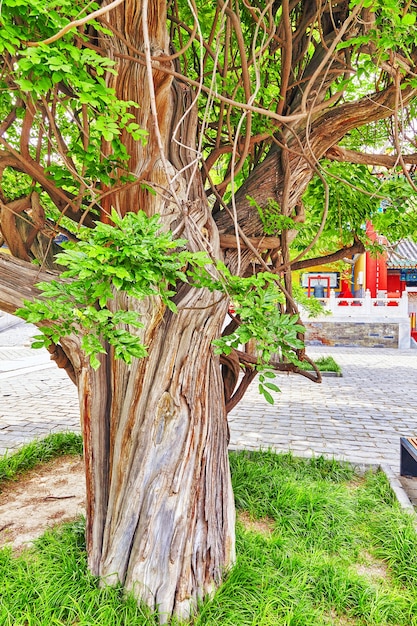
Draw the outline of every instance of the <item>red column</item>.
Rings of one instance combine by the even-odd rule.
[[[387,280],[388,272],[387,274],[386,254],[377,255],[379,257],[371,256],[368,251],[366,254],[366,289],[369,289],[371,293],[371,297],[375,298],[378,291],[387,291]],[[371,222],[367,222],[366,229],[367,237],[372,241],[378,240],[379,243],[387,243],[387,239],[378,237]]]
[[[378,276],[379,278],[377,286],[377,290],[382,290],[387,291],[387,266],[385,254],[379,256],[377,260],[378,266]]]
[[[366,289],[369,289],[371,293],[371,297],[376,298],[376,287],[377,265],[377,259],[368,252],[366,252],[366,280],[365,285]],[[376,235],[375,231],[371,222],[367,222],[366,227],[366,234],[368,238],[372,241],[376,241]]]

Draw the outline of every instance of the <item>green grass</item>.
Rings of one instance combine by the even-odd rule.
[[[417,626],[417,539],[412,516],[401,511],[382,472],[371,472],[362,477],[356,475],[350,466],[319,458],[311,460],[297,459],[288,454],[278,455],[271,452],[236,452],[231,454],[231,466],[238,514],[237,535],[237,563],[214,598],[201,606],[199,614],[191,623],[195,626],[373,626]],[[131,597],[124,598],[121,589],[99,588],[96,580],[87,573],[83,522],[79,520],[47,533],[38,541],[34,549],[14,558],[9,549],[0,550],[0,625],[5,626],[146,626],[157,625],[156,617],[137,605]]]
[[[341,374],[342,370],[341,368],[332,356],[323,356],[318,358],[315,362],[316,365],[321,372],[333,372]],[[313,367],[307,362],[303,362],[303,369],[308,370],[313,370]]]
[[[23,473],[31,469],[40,463],[46,462],[65,454],[82,454],[83,448],[81,435],[69,432],[51,434],[42,439],[36,440],[24,446],[13,454],[0,457],[0,490],[2,481],[13,480]]]

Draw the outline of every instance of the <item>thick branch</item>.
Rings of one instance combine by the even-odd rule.
[[[340,162],[347,162],[351,163],[385,167],[390,168],[397,166],[399,163],[399,155],[373,154],[358,152],[338,146],[334,146],[328,150],[325,155],[328,159]],[[409,155],[402,155],[403,161],[407,164],[417,164],[417,153]]]
[[[8,313],[14,314],[17,309],[23,306],[23,301],[27,300],[31,301],[38,296],[40,292],[35,286],[39,282],[49,281],[57,277],[59,273],[47,271],[40,271],[38,267],[28,262],[17,259],[5,254],[0,254],[0,309]]]
[[[296,206],[315,172],[314,165],[350,131],[365,124],[387,118],[394,112],[396,94],[395,87],[391,85],[385,90],[363,98],[356,102],[351,102],[329,109],[317,118],[309,128],[297,128],[295,124],[292,129],[292,137],[288,137],[287,142],[291,175],[291,188],[288,200],[288,213]],[[283,175],[281,164],[281,147],[275,144],[266,159],[256,167],[236,194],[236,202],[238,209],[238,221],[247,236],[262,236],[262,225],[257,212],[253,208],[250,198],[254,198],[260,206],[266,206],[269,199],[273,199],[281,205],[282,197]],[[232,234],[236,230],[232,220],[226,211],[220,211],[215,218],[221,234]],[[402,103],[404,107],[415,94],[415,90],[407,88],[402,91]]]
[[[38,282],[46,282],[58,277],[58,272],[40,271],[38,267],[30,263],[12,257],[5,254],[0,254],[0,309],[13,315],[17,309],[23,306],[25,300],[31,301],[41,293],[35,286]],[[71,380],[76,384],[76,376],[74,367],[63,348],[59,345],[52,344],[48,350],[51,355],[51,360],[55,361],[58,367],[64,369]]]
[[[0,152],[0,171],[7,167],[11,167],[15,170],[26,174],[39,184],[49,196],[59,210],[68,218],[78,223],[84,214],[74,205],[72,196],[56,186],[51,179],[47,178],[43,169],[37,162],[30,158],[26,159],[16,151],[0,138],[0,143],[6,144],[6,150]],[[85,226],[92,227],[95,225],[93,217],[90,214],[84,215],[83,223]]]
[[[344,247],[331,254],[298,261],[291,265],[291,269],[292,271],[304,269],[315,266],[319,264],[322,265],[332,263],[340,260],[346,257],[356,254],[360,254],[365,252],[365,247],[362,241],[357,240],[353,245]]]
[[[61,369],[64,369],[71,380],[75,384],[77,384],[77,378],[74,367],[63,348],[59,345],[52,344],[48,347],[48,351],[51,356],[51,360],[55,361],[56,365]]]
[[[261,237],[257,238],[248,238],[250,242],[255,248],[264,250],[268,249],[272,249],[279,248],[281,244],[279,237]],[[238,244],[236,236],[231,234],[229,235],[220,235],[220,246],[224,249],[238,249]],[[247,243],[240,238],[239,247],[244,248],[248,247]]]

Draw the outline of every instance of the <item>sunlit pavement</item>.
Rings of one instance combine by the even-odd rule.
[[[278,450],[291,450],[309,455],[325,454],[357,463],[389,463],[395,470],[399,469],[399,436],[417,435],[416,401],[417,393],[417,350],[400,351],[391,349],[333,348],[310,347],[307,351],[310,356],[317,358],[322,355],[332,355],[343,371],[343,378],[325,377],[320,385],[297,375],[280,374],[276,380],[282,392],[274,394],[275,403],[272,407],[259,396],[256,383],[252,385],[243,402],[231,413],[230,420],[233,445],[256,447],[269,445]]]
[[[322,455],[359,464],[388,464],[395,474],[399,474],[400,455],[399,448],[400,436],[417,436],[416,398],[417,394],[417,350],[410,350],[310,347],[307,351],[312,358],[331,354],[342,368],[344,377],[324,377],[322,384],[316,384],[298,375],[278,374],[276,381],[282,393],[272,393],[276,404],[270,405],[258,393],[256,380],[251,386],[244,399],[229,415],[232,448],[290,450],[296,455],[315,456]],[[50,360],[47,351],[31,351],[29,337],[34,332],[23,323],[0,333],[0,455],[37,437],[64,430],[79,431],[79,419],[76,388],[63,371],[59,370]]]

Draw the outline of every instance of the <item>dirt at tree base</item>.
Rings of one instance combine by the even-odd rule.
[[[82,458],[71,456],[64,456],[42,465],[25,474],[17,480],[4,483],[1,488],[0,499],[0,547],[11,545],[17,554],[26,548],[31,546],[34,540],[40,536],[49,528],[67,521],[73,520],[78,516],[85,513],[85,487],[84,466]]]

